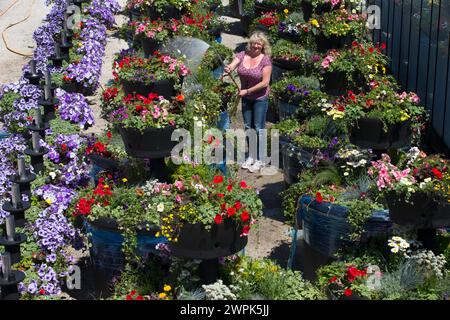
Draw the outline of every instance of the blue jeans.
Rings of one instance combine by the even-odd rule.
[[[260,147],[259,130],[265,129],[266,117],[267,112],[268,108],[268,99],[267,97],[260,100],[250,100],[243,98],[242,101],[242,110],[245,130],[250,129],[255,129],[257,132],[257,156],[250,154],[253,159],[260,159]]]

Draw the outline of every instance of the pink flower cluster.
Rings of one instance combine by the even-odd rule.
[[[387,154],[383,154],[381,160],[376,161],[372,161],[372,167],[368,169],[368,173],[371,177],[375,177],[377,180],[377,185],[379,192],[383,189],[392,189],[396,183],[405,184],[412,184],[416,182],[415,178],[410,175],[411,170],[408,168],[403,170],[399,170],[395,165],[391,164],[391,159]]]
[[[416,93],[412,92],[409,93],[403,92],[401,94],[397,94],[398,98],[399,98],[400,102],[404,102],[405,99],[410,100],[408,101],[417,104],[420,102],[420,98],[419,97]]]
[[[322,68],[327,69],[329,68],[330,64],[336,60],[339,55],[340,55],[338,51],[334,50],[333,50],[328,53],[328,54],[324,59],[321,64]]]

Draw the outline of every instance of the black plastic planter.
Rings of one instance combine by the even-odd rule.
[[[142,12],[140,10],[134,9],[130,9],[129,12],[129,17],[130,21],[136,21],[141,19],[142,17]]]
[[[117,171],[119,168],[119,161],[104,157],[97,154],[91,154],[88,156],[94,165],[95,165],[106,171]]]
[[[282,152],[283,162],[283,172],[284,180],[287,186],[289,186],[298,182],[299,182],[299,174],[307,168],[312,158],[312,153],[305,151],[288,143],[283,146]]]
[[[247,15],[242,15],[240,19],[241,20],[241,24],[243,32],[244,35],[247,36],[249,35],[250,26],[252,22],[252,17],[251,17]]]
[[[338,71],[334,71],[332,72],[328,72],[324,74],[323,75],[323,81],[322,83],[324,92],[330,95],[334,95],[337,96],[341,95],[346,94],[349,89],[349,84],[345,73]]]
[[[315,37],[317,48],[318,51],[324,53],[331,49],[341,49],[345,47],[350,45],[352,41],[352,37],[351,35],[341,36],[334,36],[326,37],[325,35],[321,34]]]
[[[168,4],[169,5],[164,5],[162,9],[162,12],[157,11],[156,8],[151,6],[147,7],[147,13],[148,17],[152,20],[156,20],[160,18],[165,21],[172,19],[181,19],[182,16],[185,12],[185,10],[180,10],[175,7],[175,6]]]
[[[417,228],[425,229],[430,228],[436,228],[450,226],[450,203],[435,200],[423,193],[417,192],[412,194],[410,199],[406,201],[403,195],[399,195],[394,193],[388,194],[386,197],[390,213],[390,217],[393,222],[400,225],[405,225]]]
[[[90,96],[94,95],[95,91],[93,88],[87,88],[81,84],[76,82],[63,82],[61,88],[68,93],[80,93],[86,96]]]
[[[231,255],[237,253],[245,247],[248,241],[247,237],[241,237],[242,231],[242,226],[240,226],[233,220],[225,219],[220,225],[214,224],[210,230],[206,230],[203,224],[199,223],[195,224],[184,223],[180,230],[177,242],[172,242],[169,244],[171,252],[175,255],[195,259],[214,259]]]
[[[161,43],[157,40],[156,39],[142,38],[141,41],[141,45],[142,47],[146,58],[148,58],[153,55],[153,54],[158,48],[160,44]]]
[[[229,3],[229,15],[235,18],[241,18],[241,14],[239,11],[239,2],[240,0],[230,0]],[[241,0],[242,5],[242,10],[245,3],[245,1],[253,1],[251,0]]]
[[[132,128],[118,128],[124,143],[125,149],[128,155],[132,157],[154,159],[163,158],[171,155],[171,151],[176,144],[176,141],[171,141],[171,136],[176,127],[169,126],[164,128],[151,128],[145,129],[143,133],[136,129]]]
[[[294,34],[287,32],[278,31],[278,36],[283,39],[285,39],[292,42],[296,43],[300,43],[302,41],[302,37],[298,34]]]
[[[295,115],[297,111],[300,107],[300,105],[298,104],[291,103],[282,99],[278,99],[278,110],[280,122],[289,118],[290,118]]]
[[[289,60],[277,58],[273,58],[273,64],[280,68],[281,69],[289,71],[295,70],[299,70],[302,66],[302,62],[300,61]]]
[[[375,150],[386,150],[392,148],[402,148],[410,145],[412,132],[410,120],[388,126],[387,131],[384,130],[383,122],[377,118],[362,118],[357,121],[356,125],[351,128],[349,138],[351,143],[363,148],[369,148]]]
[[[150,93],[155,93],[164,96],[165,99],[171,100],[176,94],[175,85],[175,81],[172,79],[163,79],[165,80],[156,81],[148,85],[144,84],[143,82],[122,80],[121,82],[125,95],[136,93],[134,94],[140,94],[146,97]]]

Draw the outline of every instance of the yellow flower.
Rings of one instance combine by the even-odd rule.
[[[166,293],[160,293],[159,296],[160,299],[163,299],[167,297]]]
[[[409,119],[410,117],[405,111],[401,111],[401,115],[400,119],[401,121],[405,121]]]
[[[166,286],[165,284],[163,290],[166,292],[170,291],[172,289],[171,286],[166,284]]]
[[[127,178],[123,178],[122,181],[123,182],[125,183],[128,182]]]
[[[312,19],[311,21],[311,25],[312,25],[318,28],[319,26],[319,24],[317,20],[316,19]]]
[[[290,11],[286,8],[285,10],[284,8],[284,13],[287,15],[289,12]]]
[[[51,199],[47,199],[45,200],[48,205],[51,205],[52,204],[52,200]]]
[[[157,232],[155,235],[155,237],[160,237],[160,232]]]

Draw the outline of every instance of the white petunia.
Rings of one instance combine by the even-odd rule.
[[[163,212],[164,210],[164,203],[160,203],[159,205],[158,203],[157,210],[159,212]]]

